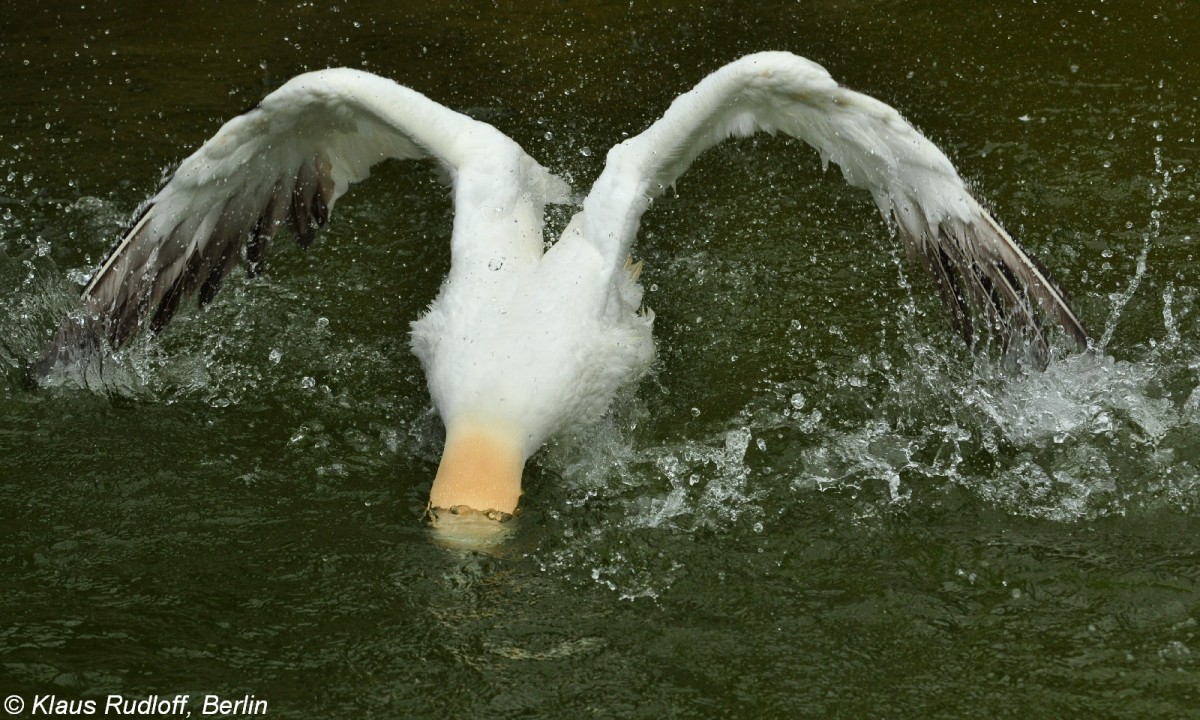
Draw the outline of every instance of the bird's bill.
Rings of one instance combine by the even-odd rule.
[[[518,435],[507,428],[476,422],[467,422],[448,428],[446,444],[438,470],[430,492],[430,509],[435,518],[446,513],[463,514],[472,511],[498,520],[511,516],[516,512],[521,494],[521,479],[525,455]]]

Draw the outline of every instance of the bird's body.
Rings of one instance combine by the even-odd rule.
[[[64,319],[38,367],[44,372],[95,347],[121,344],[143,324],[163,328],[184,298],[199,290],[201,305],[211,300],[224,276],[243,258],[252,274],[259,272],[271,237],[286,224],[306,246],[350,184],[366,178],[372,165],[387,158],[433,158],[453,183],[455,210],[449,273],[429,311],[412,324],[412,348],[423,364],[434,406],[447,429],[447,445],[431,494],[431,507],[512,513],[518,506],[522,465],[545,441],[565,428],[589,422],[604,413],[617,389],[639,377],[653,361],[652,314],[641,308],[640,266],[630,260],[642,213],[703,151],[727,137],[780,131],[804,140],[841,168],[848,183],[868,190],[914,256],[932,273],[960,331],[972,346],[983,336],[1042,360],[1047,351],[1042,318],[1058,323],[1082,345],[1087,335],[1048,276],[971,197],[948,159],[887,105],[839,86],[822,67],[788,53],[759,53],[726,65],[676,100],[660,121],[610,150],[605,169],[558,241],[546,251],[542,233],[545,204],[570,202],[570,188],[495,128],[455,112],[391,81],[355,70],[327,70],[295,77],[247,114],[234,118],[187,160],[149,203],[84,290],[85,314]]]
[[[412,327],[412,347],[424,367],[432,399],[447,430],[447,450],[431,498],[432,507],[467,507],[511,513],[516,508],[523,462],[560,430],[596,420],[607,408],[616,390],[647,370],[653,358],[652,313],[639,313],[642,290],[633,267],[612,274],[575,223],[543,256],[540,244],[523,254],[498,254],[486,261],[478,272],[451,273],[432,306]],[[493,448],[483,465],[503,468],[507,481],[494,490],[475,481],[486,474],[475,459],[460,467],[460,457],[476,458],[481,446]]]

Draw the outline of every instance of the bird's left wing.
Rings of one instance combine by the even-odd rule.
[[[1008,350],[1044,361],[1049,352],[1041,317],[1056,321],[1082,347],[1088,335],[1045,269],[1003,230],[972,196],[946,156],[888,105],[838,85],[821,66],[789,53],[767,52],[744,57],[719,69],[674,101],[663,117],[642,133],[615,146],[608,155],[606,166],[584,202],[584,233],[615,273],[622,267],[648,204],[676,181],[699,154],[728,137],[780,131],[800,139],[817,149],[825,163],[836,162],[848,184],[870,191],[885,218],[894,220],[911,258],[918,259],[934,277],[960,331],[971,346],[976,346],[976,324]]]
[[[386,159],[434,158],[444,169],[455,186],[456,206],[465,211],[455,223],[491,223],[484,233],[457,233],[451,245],[452,267],[478,261],[478,234],[492,244],[542,247],[540,224],[544,203],[565,201],[570,192],[566,184],[533,161],[513,140],[491,126],[462,115],[388,79],[352,69],[332,69],[299,75],[266,97],[256,108],[227,122],[209,141],[181,163],[155,196],[146,203],[83,291],[84,313],[65,317],[34,369],[40,375],[105,342],[117,348],[146,323],[156,332],[170,320],[182,301],[198,291],[201,305],[211,300],[226,275],[244,258],[251,275],[260,272],[270,240],[282,225],[290,228],[302,246],[308,246],[350,184],[367,178],[372,166]]]

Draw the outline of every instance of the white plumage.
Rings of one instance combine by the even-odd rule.
[[[349,69],[301,74],[265,98],[257,108],[230,121],[184,163],[146,206],[83,291],[86,315],[64,319],[37,368],[43,372],[97,348],[122,344],[143,324],[163,328],[184,298],[199,290],[201,305],[211,300],[223,277],[242,259],[257,274],[272,236],[285,223],[306,246],[350,185],[367,177],[373,165],[386,159],[433,158],[444,168],[454,187],[455,220],[451,240],[451,269],[434,304],[412,327],[412,347],[424,366],[432,400],[447,429],[447,446],[431,496],[432,506],[512,513],[517,508],[523,462],[557,431],[602,415],[618,387],[639,377],[653,360],[652,315],[639,313],[642,291],[630,256],[642,213],[704,150],[730,136],[780,131],[803,140],[840,167],[847,183],[870,191],[884,217],[893,220],[910,254],[932,273],[958,327],[973,346],[980,336],[994,338],[1010,352],[1044,360],[1047,350],[1042,317],[1055,321],[1082,345],[1087,335],[1050,278],[971,197],[949,160],[888,105],[839,86],[822,67],[788,53],[749,55],[718,70],[673,102],[659,122],[609,151],[606,167],[557,243],[543,253],[544,205],[569,202],[570,188],[500,132],[384,78]]]

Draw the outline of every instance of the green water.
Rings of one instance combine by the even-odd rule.
[[[1200,23],[1193,3],[932,2],[680,3],[452,3],[414,11],[398,3],[16,2],[0,2],[0,597],[0,697],[47,695],[67,700],[188,696],[195,717],[203,694],[268,700],[268,717],[1200,717],[1200,338],[1196,238],[1200,230]],[[426,166],[387,165],[340,202],[333,223],[308,253],[279,242],[262,279],[232,281],[208,311],[187,313],[154,343],[138,342],[100,377],[32,390],[22,371],[159,173],[292,74],[335,64],[369,68],[494,123],[581,191],[599,174],[607,147],[646,126],[674,96],[726,61],[759,49],[788,49],[823,63],[838,79],[894,105],[945,149],[980,195],[1068,287],[1102,352],[1056,360],[1046,373],[1013,377],[971,358],[952,331],[928,281],[906,263],[870,203],[797,143],[762,137],[713,150],[647,216],[639,246],[660,349],[657,367],[599,426],[540,453],[527,470],[526,512],[512,541],[486,555],[441,547],[421,519],[441,443],[418,364],[407,350],[407,325],[432,299],[447,266],[451,205]]]

